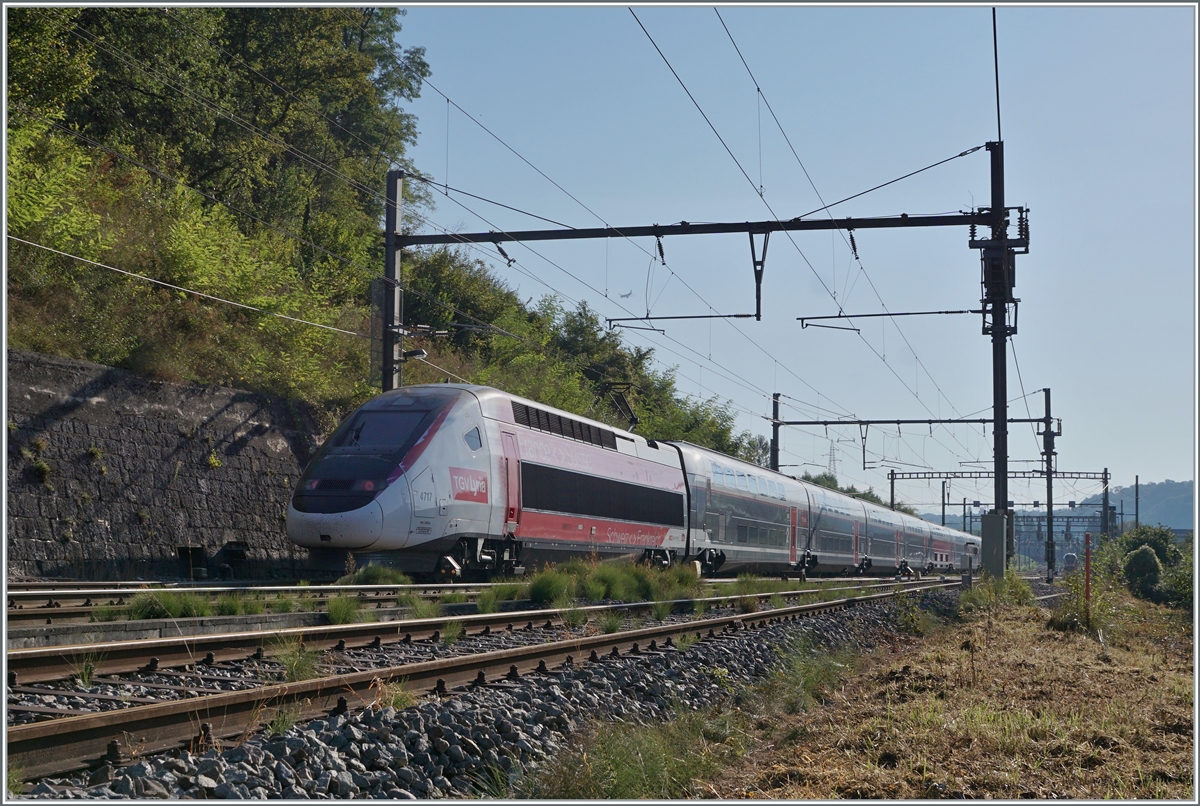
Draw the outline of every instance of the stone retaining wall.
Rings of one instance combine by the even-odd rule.
[[[103,580],[190,576],[193,567],[204,568],[209,577],[257,578],[294,577],[302,570],[308,554],[286,538],[284,515],[290,491],[320,439],[287,402],[240,390],[155,381],[126,371],[75,360],[7,350],[7,574]]]

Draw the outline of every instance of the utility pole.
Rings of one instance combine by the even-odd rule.
[[[945,527],[946,523],[947,482],[948,481],[942,479],[942,485],[941,506],[942,510],[941,515],[941,525]]]
[[[890,495],[890,509],[894,511],[895,509],[895,469],[889,469]]]
[[[779,441],[780,397],[780,393],[776,392],[772,398],[772,434],[770,446],[770,469],[774,471],[778,472],[779,468],[779,456],[780,446]]]
[[[1102,501],[1103,507],[1101,527],[1102,533],[1107,536],[1110,535],[1109,528],[1110,521],[1109,510],[1109,474],[1106,467],[1103,472],[1103,496]]]
[[[983,334],[992,336],[995,509],[983,517],[982,558],[985,570],[995,578],[1002,578],[1014,551],[1008,525],[1012,513],[1008,512],[1007,379],[1007,338],[1016,333],[1014,287],[1014,250],[1010,247],[1007,235],[1008,217],[1004,199],[1004,177],[1003,142],[997,141],[985,144],[991,159],[991,207],[988,213],[991,238],[987,240],[971,240],[970,247],[981,249],[983,283]],[[1008,324],[1009,305],[1014,306],[1013,325]],[[1019,239],[1027,242],[1024,232],[1018,232]]]
[[[1043,453],[1045,463],[1047,510],[1046,523],[1046,542],[1047,582],[1053,582],[1056,569],[1053,530],[1053,485],[1055,448],[1054,438],[1061,435],[1061,420],[1055,429],[1051,414],[1051,388],[1044,388],[1045,414],[1043,424]]]
[[[401,366],[403,300],[399,274],[402,248],[399,243],[402,215],[402,201],[403,171],[392,170],[387,173],[386,185],[385,240],[385,278],[383,290],[382,323],[382,362],[381,367],[382,391],[389,391],[401,387]]]
[[[1139,478],[1136,474],[1135,476],[1135,529],[1140,525],[1140,503],[1139,499],[1140,495]]]

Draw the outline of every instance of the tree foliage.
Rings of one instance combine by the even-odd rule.
[[[165,8],[12,9],[9,13],[8,228],[15,237],[96,262],[89,263],[13,240],[8,243],[9,344],[128,368],[162,379],[220,384],[285,396],[310,404],[327,427],[376,392],[369,382],[370,281],[381,274],[384,175],[392,167],[413,170],[407,155],[417,136],[417,120],[403,108],[430,73],[422,48],[397,44],[404,12],[398,9],[185,7]],[[672,371],[655,368],[652,351],[625,345],[586,304],[570,311],[552,297],[525,304],[466,249],[422,249],[404,253],[405,322],[451,332],[448,339],[422,338],[429,360],[405,364],[406,384],[461,379],[491,385],[624,428],[628,423],[613,401],[622,394],[641,421],[638,431],[655,437],[687,440],[765,465],[766,439],[734,429],[734,415],[717,399],[698,401],[679,394]],[[430,206],[433,200],[413,183],[405,183],[405,205]],[[106,269],[98,263],[153,279],[157,284]]]

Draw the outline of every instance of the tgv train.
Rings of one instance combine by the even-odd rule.
[[[687,443],[651,440],[487,387],[449,384],[404,387],[375,397],[350,415],[314,456],[295,489],[287,513],[288,538],[309,550],[312,567],[341,568],[347,551],[361,562],[376,562],[418,575],[441,574],[457,577],[521,574],[527,565],[583,557],[640,559],[658,564],[697,563],[702,574],[749,572],[801,576],[811,573],[927,571],[961,569],[978,563],[980,538],[881,507]]]

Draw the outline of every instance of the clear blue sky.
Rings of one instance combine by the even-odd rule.
[[[1016,262],[1020,328],[1009,350],[1010,417],[1041,416],[1046,386],[1062,424],[1059,470],[1111,471],[1114,485],[1194,478],[1196,360],[1195,9],[1181,6],[1149,8],[1001,7],[998,11],[1001,111],[1007,163],[1007,202],[1031,208],[1031,250]],[[711,7],[635,7],[636,13],[740,163],[729,156],[626,7],[408,7],[401,43],[425,46],[433,84],[574,197],[567,196],[428,87],[410,108],[419,118],[418,168],[440,181],[575,227],[790,218],[821,206]],[[662,368],[676,367],[680,392],[731,401],[741,427],[769,437],[770,393],[782,392],[790,419],[989,417],[992,398],[990,344],[977,315],[860,319],[861,333],[801,327],[794,317],[837,313],[832,291],[847,313],[894,311],[975,309],[980,298],[978,253],[969,249],[964,228],[856,232],[861,269],[841,235],[824,232],[772,236],[765,271],[763,321],[663,323],[667,334],[626,331],[627,344],[653,347]],[[720,12],[821,197],[832,202],[997,138],[990,8],[970,7],[726,7]],[[554,292],[614,317],[655,315],[753,312],[754,295],[748,239],[743,234],[667,238],[667,267],[649,267],[653,241],[580,241],[506,246],[519,265],[508,269],[490,246],[483,250],[497,274],[528,299]],[[818,472],[835,452],[839,479],[887,492],[887,469],[990,469],[991,428],[869,429],[865,471],[859,428],[784,429],[782,463]],[[989,204],[988,153],[980,151],[836,208],[852,216],[937,213]],[[547,224],[480,202],[439,198],[428,219],[456,231],[544,228]],[[1041,447],[1028,425],[1009,431],[1013,469],[1033,469]],[[935,510],[940,482],[898,485],[898,496]],[[991,500],[991,483],[953,483],[950,499]],[[1045,498],[1042,484],[1012,483],[1010,496],[1019,502]],[[1099,484],[1063,482],[1055,498],[1084,498]]]

